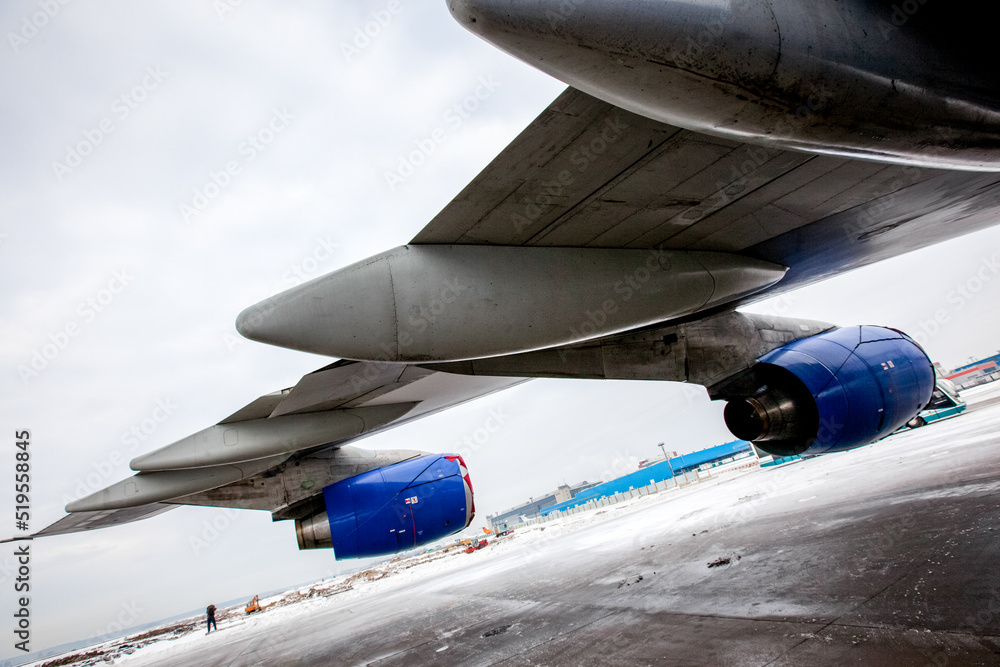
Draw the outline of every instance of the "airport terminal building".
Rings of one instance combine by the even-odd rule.
[[[946,379],[951,380],[959,390],[973,387],[1000,379],[1000,353],[993,356],[959,367],[945,374]]]
[[[487,516],[488,528],[513,526],[527,520],[543,517],[553,512],[569,509],[593,500],[675,479],[681,484],[697,477],[699,471],[704,471],[742,459],[758,458],[750,442],[739,440],[692,453],[653,460],[636,471],[603,483],[593,483],[583,482],[574,486],[562,485],[549,494],[534,498],[518,506]]]
[[[492,528],[508,524],[513,525],[521,522],[523,518],[532,519],[541,517],[541,509],[555,504],[570,501],[579,494],[597,485],[598,484],[585,481],[574,486],[562,484],[554,491],[540,497],[529,499],[526,503],[486,517],[488,527]]]
[[[698,471],[704,471],[716,466],[735,462],[740,459],[756,458],[756,453],[751,443],[740,440],[676,457],[670,457],[650,464],[637,471],[592,487],[579,493],[573,498],[546,507],[541,510],[541,515],[546,516],[551,513],[571,509],[591,501],[651,485],[670,480],[676,480],[680,483],[684,483],[688,475],[697,476]]]

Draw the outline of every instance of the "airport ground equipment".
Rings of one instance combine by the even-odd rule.
[[[484,539],[482,540],[475,541],[467,547],[464,551],[466,553],[473,553],[484,548],[488,545],[488,541]]]
[[[910,428],[917,428],[938,421],[955,417],[959,415],[967,409],[967,404],[960,396],[958,391],[950,380],[938,376],[933,393],[929,402],[918,414],[905,425]]]

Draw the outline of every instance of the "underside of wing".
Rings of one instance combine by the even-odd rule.
[[[174,508],[174,505],[156,503],[137,507],[111,510],[71,513],[30,537],[34,538],[68,534],[121,525],[153,517]],[[2,542],[9,542],[14,540],[3,540]]]
[[[717,251],[756,257],[791,269],[777,289],[787,289],[991,225],[1000,206],[1000,177],[992,173],[955,172],[766,148],[676,128],[626,111],[571,88],[564,92],[413,239],[412,244],[469,244]]]

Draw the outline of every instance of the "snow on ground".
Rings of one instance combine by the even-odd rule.
[[[834,454],[764,470],[756,468],[727,471],[701,482],[524,528],[504,537],[491,539],[487,547],[467,555],[462,546],[389,561],[349,576],[327,580],[260,600],[263,611],[248,616],[240,605],[217,611],[219,631],[205,636],[204,614],[32,664],[36,667],[53,667],[65,665],[130,664],[137,658],[166,658],[198,648],[207,649],[218,643],[231,643],[243,637],[262,637],[296,618],[417,583],[460,580],[471,582],[522,566],[534,556],[558,547],[560,538],[577,532],[571,546],[595,556],[640,538],[646,521],[654,520],[663,528],[661,513],[668,514],[670,530],[680,533],[704,531],[786,510],[790,503],[853,501],[860,481],[848,468],[865,470],[864,485],[889,491],[899,476],[896,465],[919,465],[936,458],[945,466],[952,447],[969,446],[996,438],[997,405],[990,404],[1000,396],[1000,381],[962,392],[971,409],[956,419],[897,434],[880,442],[845,454]],[[941,491],[931,488],[914,491],[929,499]],[[601,523],[601,530],[584,531]],[[495,559],[493,567],[482,567]]]
[[[604,523],[703,486],[707,487],[749,471],[733,471],[678,491],[674,490],[624,501],[612,506],[551,521],[541,525],[531,526],[500,538],[490,538],[488,547],[467,555],[462,546],[405,558],[398,558],[343,578],[328,580],[259,600],[264,611],[246,615],[241,604],[216,611],[219,631],[206,636],[204,614],[156,628],[34,663],[31,667],[51,667],[70,665],[82,667],[100,664],[124,664],[130,656],[140,653],[143,657],[187,651],[192,645],[209,646],[216,641],[230,642],[238,635],[254,635],[273,625],[280,625],[298,615],[312,615],[327,605],[340,605],[422,581],[449,576],[465,565],[477,564],[517,550],[545,545],[562,536],[600,523]],[[496,570],[487,570],[491,577]]]

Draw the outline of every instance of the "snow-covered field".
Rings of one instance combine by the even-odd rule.
[[[248,659],[231,664],[260,664],[252,657],[279,645],[284,632],[300,628],[310,619],[324,618],[404,590],[407,595],[432,596],[455,590],[477,591],[488,582],[514,577],[537,566],[538,586],[546,586],[558,570],[556,559],[578,563],[575,571],[596,570],[587,585],[618,586],[636,584],[617,570],[600,577],[600,565],[629,550],[646,559],[656,545],[671,546],[707,534],[712,541],[669,557],[673,576],[700,583],[715,567],[730,569],[754,563],[754,547],[725,539],[754,524],[814,507],[832,508],[881,502],[889,504],[973,494],[1000,496],[1000,484],[993,477],[976,484],[974,471],[962,463],[965,451],[982,458],[984,445],[998,440],[1000,382],[963,392],[971,407],[961,417],[897,435],[865,448],[774,468],[731,471],[700,483],[523,529],[503,538],[491,539],[488,547],[467,555],[459,548],[391,561],[345,578],[328,580],[261,600],[264,611],[247,616],[240,606],[219,611],[218,633],[204,634],[204,615],[37,663],[43,666],[113,664],[139,665],[202,664],[198,657],[236,650],[245,652]],[[810,610],[787,599],[747,603],[747,615],[807,615]],[[809,528],[830,534],[848,521],[824,510]],[[920,477],[929,464],[937,468],[936,476],[963,478],[961,487],[932,484]],[[661,603],[645,600],[646,613]],[[440,645],[448,649],[445,632]]]

